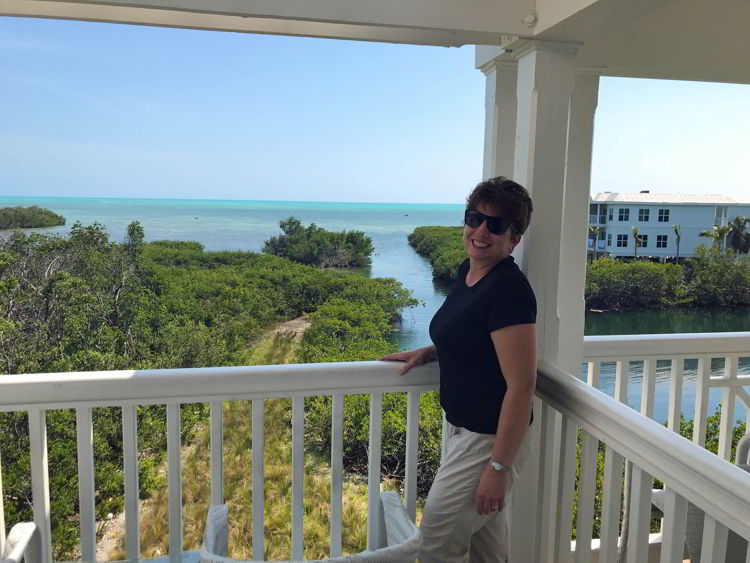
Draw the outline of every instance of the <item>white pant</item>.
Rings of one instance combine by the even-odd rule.
[[[447,423],[446,431],[448,435],[444,460],[434,480],[428,495],[420,528],[423,535],[423,542],[418,558],[421,563],[504,563],[508,560],[510,515],[508,509],[482,516],[476,510],[476,492],[481,474],[488,463],[495,439],[495,435],[476,433]],[[531,451],[531,429],[528,429],[507,478],[508,488],[504,505],[508,506],[510,488],[529,459]]]

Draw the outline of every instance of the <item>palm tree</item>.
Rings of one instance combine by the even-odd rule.
[[[745,231],[747,225],[750,221],[750,217],[737,216],[729,224],[731,231],[729,238],[729,243],[732,248],[737,254],[747,254],[750,250],[750,233]]]
[[[675,261],[677,264],[679,260],[679,251],[681,236],[681,226],[679,225],[672,225],[673,230],[676,238],[676,245],[677,247]]]
[[[637,249],[641,246],[642,238],[641,240],[640,230],[638,226],[633,226],[632,229],[634,240],[634,258],[637,258]]]
[[[593,234],[593,255],[595,260],[597,257],[597,242],[599,238],[602,228],[598,226],[594,226],[590,225],[588,228],[590,233]]]
[[[732,231],[732,225],[713,225],[711,230],[703,231],[699,233],[699,236],[705,237],[713,239],[713,245],[719,247],[723,241],[723,248],[726,249],[726,238],[728,234]]]

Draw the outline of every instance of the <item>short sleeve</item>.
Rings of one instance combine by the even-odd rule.
[[[498,279],[487,304],[487,330],[491,332],[509,326],[523,324],[532,324],[536,322],[537,305],[533,291],[527,279],[522,273],[518,272],[518,274]]]
[[[469,267],[469,260],[465,259],[460,265],[457,273],[452,285],[452,290],[456,289],[457,286],[461,287],[464,283]]]

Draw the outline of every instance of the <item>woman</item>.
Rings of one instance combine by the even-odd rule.
[[[430,335],[434,345],[411,351],[387,355],[380,359],[406,362],[401,369],[402,376],[414,367],[436,359],[440,366],[440,400],[446,416],[448,439],[443,461],[429,492],[421,525],[423,544],[419,556],[421,563],[452,562],[504,562],[508,559],[508,511],[504,510],[506,496],[529,456],[529,429],[536,376],[536,341],[535,336],[536,302],[532,289],[511,255],[529,223],[533,205],[527,191],[520,185],[502,176],[479,183],[469,196],[464,221],[463,243],[470,257],[460,266],[457,281],[430,323]]]

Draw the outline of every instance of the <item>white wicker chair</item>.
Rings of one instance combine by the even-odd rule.
[[[704,511],[693,504],[688,502],[686,521],[684,557],[689,558],[692,563],[699,563],[701,558],[702,541],[704,522]],[[746,557],[748,542],[743,538],[731,530],[729,530],[727,541],[727,547],[725,563],[746,563]],[[735,464],[750,473],[750,432],[741,438],[737,446]],[[652,493],[652,506],[658,510],[652,511],[652,516],[659,517],[663,515],[665,500],[664,490],[654,489]]]
[[[40,537],[36,525],[32,522],[22,522],[14,525],[7,537],[4,545],[0,551],[0,563],[18,563],[22,560],[26,563],[40,563]]]
[[[327,563],[414,563],[422,540],[421,533],[408,516],[396,493],[387,491],[381,493],[379,514],[381,535],[378,549],[352,555],[320,560]],[[250,563],[228,558],[228,505],[214,505],[209,508],[200,557],[202,563]]]

